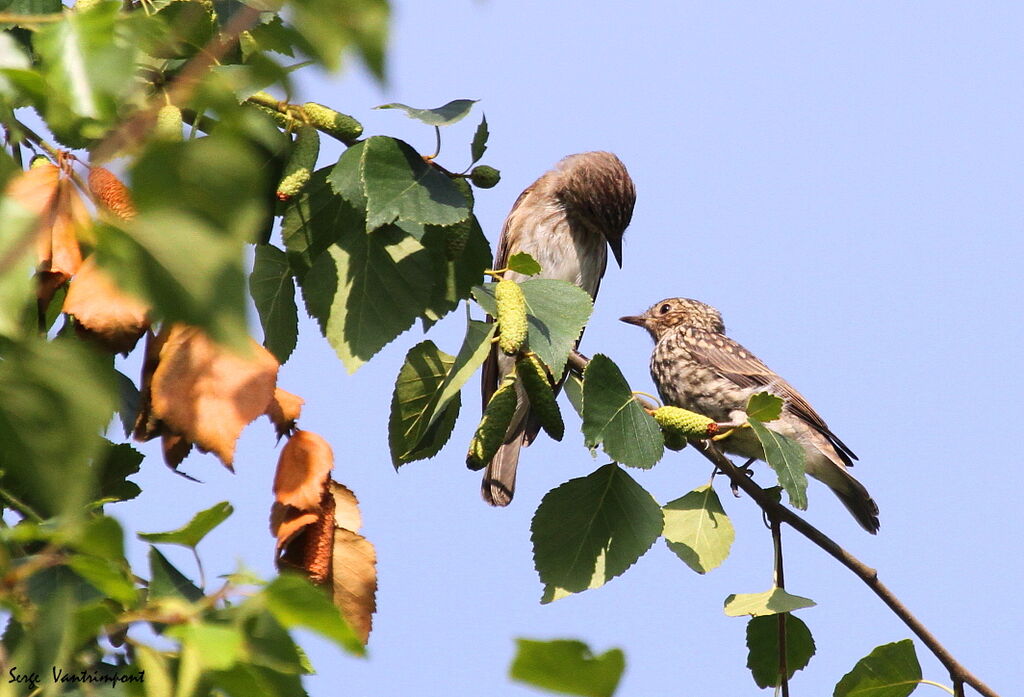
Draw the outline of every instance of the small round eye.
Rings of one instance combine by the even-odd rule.
[[[666,304],[661,305],[659,309],[659,313],[663,315],[669,312],[671,308],[669,304],[665,303]]]

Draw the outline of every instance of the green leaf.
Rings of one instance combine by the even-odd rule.
[[[735,536],[734,529],[720,502],[719,498],[711,485],[704,485],[663,506],[665,522],[663,535],[669,548],[692,569],[698,573],[703,574],[720,565],[727,557]]]
[[[143,42],[146,52],[155,57],[170,59],[190,58],[202,50],[216,33],[216,20],[210,8],[201,3],[178,1],[168,3],[154,15],[164,30],[158,34],[154,34],[150,40]]]
[[[249,279],[250,293],[256,306],[264,333],[264,344],[275,356],[281,364],[285,363],[296,346],[298,331],[298,322],[294,282],[286,254],[274,245],[256,245],[253,270]]]
[[[859,661],[850,672],[845,675],[835,687],[833,697],[906,697],[912,693],[922,678],[921,669],[912,640],[907,639],[875,647],[869,655]]]
[[[202,539],[231,515],[234,510],[232,505],[228,502],[224,501],[198,513],[185,525],[173,531],[154,533],[136,533],[140,539],[153,543],[160,543],[175,544],[195,548]]]
[[[346,235],[320,255],[300,282],[307,309],[318,321],[323,332],[351,374],[387,344],[411,326],[429,300],[436,278],[429,253],[414,239],[395,227],[387,226],[370,235]]]
[[[115,370],[114,373],[117,384],[119,400],[118,416],[126,438],[130,436],[134,427],[134,422],[139,409],[141,395],[133,380],[122,372]]]
[[[307,694],[303,688],[300,677],[294,674],[285,674],[273,669],[240,661],[229,670],[208,672],[203,675],[217,688],[216,694],[225,694],[231,697],[251,697],[255,695],[262,697],[306,697]]]
[[[204,328],[216,340],[233,346],[249,348],[246,320],[246,282],[242,264],[243,242],[221,235],[196,218],[168,211],[140,216],[123,230],[102,223],[94,227],[99,241],[96,251],[98,261],[125,291],[141,298],[154,307],[157,316],[168,322],[180,322]]]
[[[390,14],[388,0],[293,0],[289,5],[292,26],[297,29],[303,40],[303,50],[318,59],[329,70],[337,70],[340,65],[342,53],[349,49],[355,49],[371,72],[379,81],[383,81],[385,72],[384,62]]]
[[[800,510],[807,509],[805,465],[805,455],[803,447],[795,441],[766,427],[756,419],[748,417],[748,422],[763,447],[768,464],[776,471],[779,483],[786,491],[791,505]]]
[[[424,440],[431,442],[427,437],[435,412],[439,415],[448,404],[440,404],[441,389],[455,360],[452,356],[440,351],[432,341],[426,340],[410,349],[398,374],[392,398],[388,430],[389,444],[393,464],[396,468],[419,457]],[[442,442],[434,450],[434,454],[441,448]],[[448,434],[441,434],[447,440]]]
[[[779,666],[779,621],[785,621],[786,672],[788,681],[797,671],[807,666],[816,648],[809,629],[799,618],[788,613],[772,616],[752,617],[747,626],[746,639],[748,650],[747,666],[751,671],[755,683],[761,688],[774,687],[780,685]]]
[[[104,359],[74,340],[29,341],[9,347],[0,363],[0,448],[0,486],[17,497],[43,518],[80,509],[93,494],[95,471],[88,463],[102,453],[105,442],[99,435],[111,421],[116,404],[116,391],[109,359]]]
[[[491,323],[469,320],[465,338],[452,366],[448,372],[441,389],[438,404],[442,405],[455,397],[486,359],[489,353],[496,326]],[[430,417],[432,423],[437,417],[436,413]]]
[[[518,273],[528,276],[532,276],[540,273],[542,269],[539,263],[529,254],[525,252],[518,252],[509,258],[507,264],[507,268]]]
[[[151,601],[157,598],[169,598],[180,599],[195,602],[204,597],[203,592],[174,566],[154,547],[150,547],[149,553],[150,577],[148,589],[148,596]]]
[[[358,211],[365,211],[367,207],[366,189],[361,174],[361,164],[366,141],[360,141],[345,150],[327,175],[326,180],[332,191],[338,195]]]
[[[767,392],[760,392],[750,396],[745,410],[748,416],[757,420],[762,423],[776,420],[781,416],[784,400]]]
[[[134,648],[136,660],[140,669],[144,672],[146,697],[155,697],[159,695],[174,695],[174,682],[171,676],[167,658],[160,652],[145,644],[135,643]]]
[[[483,156],[487,148],[487,143],[489,136],[489,132],[486,117],[484,114],[482,119],[475,132],[471,145],[471,166],[480,160]]]
[[[551,589],[560,589],[573,593],[600,586],[624,572],[648,550],[661,533],[663,526],[662,512],[655,500],[621,468],[611,462],[585,477],[573,479],[546,493],[534,516],[531,527],[535,566],[543,584]]]
[[[583,383],[581,379],[574,374],[570,373],[567,376],[563,384],[564,391],[570,403],[580,418],[582,419],[583,415]]]
[[[132,190],[140,215],[159,212],[186,214],[204,222],[206,227],[220,236],[229,236],[243,242],[255,242],[270,203],[265,198],[267,171],[262,165],[267,155],[248,140],[228,135],[217,135],[182,142],[160,143],[149,146],[131,169]],[[184,256],[192,262],[200,250],[190,249],[192,253]],[[182,245],[183,241],[171,234],[172,240]]]
[[[68,566],[98,590],[110,598],[127,607],[133,607],[137,599],[137,591],[130,574],[130,570],[124,561],[119,562],[91,556],[77,554],[71,556],[67,562]]]
[[[340,647],[353,654],[362,655],[365,651],[363,644],[350,626],[344,619],[323,590],[312,586],[306,579],[292,573],[283,573],[266,586],[264,593],[267,607],[281,625],[288,629],[299,627],[311,630],[334,642]]]
[[[328,178],[333,175],[333,169],[325,168],[314,173],[306,187],[287,205],[282,223],[282,236],[288,256],[290,266],[299,282],[321,254],[342,236],[362,234],[365,227],[364,214],[347,202],[343,196],[336,194],[328,183]],[[345,156],[361,144],[347,150]]]
[[[527,302],[528,318],[528,345],[549,366],[553,375],[559,375],[564,371],[569,352],[573,349],[593,309],[593,301],[584,290],[568,282],[550,279],[533,279],[519,283]],[[483,309],[493,317],[496,313],[494,294],[494,283],[474,287],[472,293]]]
[[[283,673],[296,674],[307,672],[307,660],[288,632],[281,625],[267,609],[260,608],[247,617],[243,628],[251,662]]]
[[[656,421],[636,402],[628,384],[619,369],[606,355],[596,354],[584,370],[583,399],[583,431],[586,445],[593,449],[600,443],[609,456],[627,466],[650,468],[660,460],[664,451],[664,438]]]
[[[777,614],[814,606],[816,604],[813,600],[788,593],[783,589],[774,586],[771,590],[760,593],[746,594],[731,594],[726,598],[724,611],[727,616],[738,616],[749,615],[757,617]]]
[[[492,257],[490,246],[480,227],[476,217],[471,215],[469,235],[463,252],[456,260],[447,259],[445,238],[447,228],[436,226],[426,226],[421,242],[432,254],[438,279],[433,295],[424,313],[426,324],[440,319],[448,313],[458,307],[461,301],[471,296],[473,287],[478,284],[485,269],[490,268]]]
[[[200,623],[190,623],[174,626],[168,629],[166,634],[194,647],[199,658],[201,667],[212,670],[224,670],[232,667],[244,657],[244,638],[239,627],[226,624]]]
[[[367,215],[366,228],[368,232],[398,220],[425,224],[450,225],[466,219],[469,211],[465,198],[448,177],[430,165],[410,146],[402,141],[384,136],[374,136],[366,140],[362,155],[360,172],[367,198]]]
[[[611,649],[598,656],[594,656],[590,648],[583,642],[571,640],[540,641],[521,638],[517,640],[517,653],[509,672],[512,679],[550,691],[587,697],[610,697],[614,694],[625,668],[624,653],[619,649]]]
[[[431,109],[423,109],[415,108],[399,103],[391,103],[375,107],[377,109],[399,109],[403,111],[411,118],[432,126],[445,126],[453,124],[461,120],[470,113],[473,105],[480,100],[458,99],[449,102],[443,106]]]
[[[97,460],[96,468],[98,485],[97,500],[103,502],[110,502],[130,500],[138,496],[142,491],[135,482],[128,481],[127,477],[137,473],[144,458],[141,453],[128,444],[109,444],[105,452]]]
[[[95,138],[104,134],[118,116],[118,109],[139,86],[135,81],[137,28],[142,22],[119,13],[116,5],[107,4],[87,13],[66,13],[61,21],[41,25],[33,38],[33,48],[37,52],[47,91],[45,114],[47,122],[59,137],[73,148],[86,144],[78,138]]]

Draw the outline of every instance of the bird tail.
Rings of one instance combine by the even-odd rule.
[[[511,435],[499,448],[485,470],[481,488],[481,492],[485,501],[492,506],[503,507],[509,505],[512,500],[515,491],[516,473],[520,451],[526,441],[527,434],[526,429],[520,426]]]
[[[829,460],[825,467],[808,467],[808,473],[829,486],[839,499],[863,528],[871,534],[876,534],[880,527],[878,506],[864,486],[848,472],[846,467]]]

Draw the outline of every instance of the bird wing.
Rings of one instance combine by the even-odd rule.
[[[682,335],[687,349],[695,360],[709,367],[741,387],[766,387],[772,393],[784,399],[785,409],[823,435],[836,449],[840,457],[847,466],[852,466],[852,461],[858,457],[831,431],[825,422],[809,403],[797,390],[736,341],[724,335],[690,327]]]

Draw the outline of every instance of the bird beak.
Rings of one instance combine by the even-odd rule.
[[[622,240],[621,236],[615,239],[607,239],[608,243],[614,257],[620,269],[622,266]]]
[[[646,328],[646,318],[642,316],[623,316],[625,317],[620,317],[620,321],[630,324]]]

